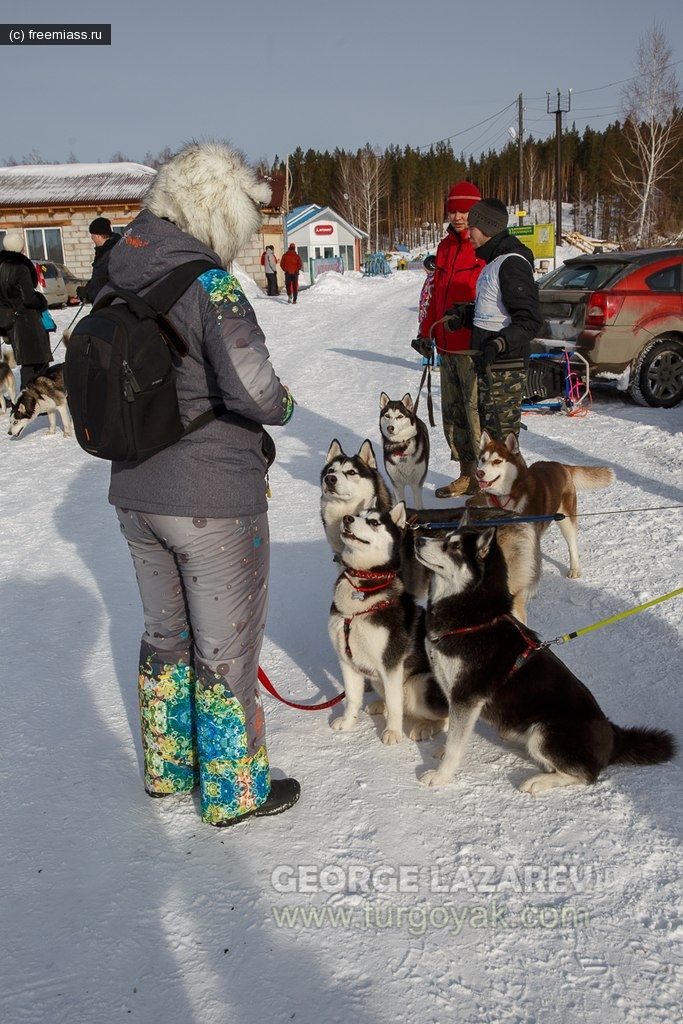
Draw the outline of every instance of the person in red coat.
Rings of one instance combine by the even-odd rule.
[[[477,257],[470,239],[467,224],[469,210],[482,199],[479,190],[470,182],[459,182],[452,186],[447,196],[447,216],[449,223],[446,236],[438,245],[432,294],[420,330],[424,352],[432,339],[440,356],[441,403],[443,431],[451,452],[451,459],[460,463],[460,475],[447,485],[436,490],[435,497],[449,498],[467,494],[477,494],[479,489],[475,475],[480,436],[476,370],[470,357],[454,354],[470,348],[471,329],[463,326],[451,332],[442,318],[454,305],[474,302],[478,276],[486,263]]]
[[[288,249],[282,256],[280,262],[280,266],[285,276],[285,286],[288,298],[288,303],[296,304],[298,293],[298,275],[302,268],[302,262],[294,243],[290,243]]]

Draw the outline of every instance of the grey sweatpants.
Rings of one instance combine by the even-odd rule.
[[[267,514],[228,519],[183,518],[145,513],[117,508],[117,514],[133,559],[143,607],[145,628],[141,646],[140,691],[146,788],[151,792],[181,792],[193,787],[192,771],[199,767],[203,817],[214,822],[238,815],[266,798],[269,787],[264,718],[258,688],[257,673],[268,605],[269,538]]]

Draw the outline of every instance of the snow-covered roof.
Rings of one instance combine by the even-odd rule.
[[[339,224],[345,226],[351,234],[358,238],[368,238],[367,233],[351,224],[329,206],[321,207],[315,204],[297,207],[288,214],[286,219],[287,231],[290,234],[313,219],[335,220]]]
[[[27,165],[0,168],[0,206],[18,206],[69,203],[92,203],[138,201],[145,194],[156,174],[155,170],[145,165],[129,162],[87,164]]]

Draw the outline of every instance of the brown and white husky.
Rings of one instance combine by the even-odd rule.
[[[569,578],[578,578],[581,574],[577,540],[577,491],[601,489],[614,483],[615,475],[612,469],[602,466],[591,467],[566,465],[558,462],[540,461],[528,466],[521,455],[516,437],[511,432],[504,443],[496,441],[484,429],[481,436],[480,450],[476,477],[489,506],[528,517],[563,515],[557,522],[568,548],[570,561]],[[538,523],[539,533],[543,533],[549,524],[549,519]]]

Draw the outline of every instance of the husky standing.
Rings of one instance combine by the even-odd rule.
[[[342,548],[340,529],[343,518],[346,514],[354,515],[364,509],[371,508],[387,511],[394,505],[394,501],[378,469],[373,447],[369,439],[365,440],[356,455],[346,456],[338,440],[334,439],[330,445],[321,475],[321,516],[327,539],[336,555],[341,554]]]
[[[448,711],[447,702],[431,672],[425,651],[424,611],[407,592],[399,574],[401,539],[406,523],[405,505],[400,503],[388,513],[370,509],[355,515],[345,514],[340,529],[343,570],[336,583],[329,621],[329,635],[338,657],[346,694],[345,713],[332,721],[331,728],[345,732],[356,725],[367,677],[382,700],[368,709],[373,714],[386,713],[386,726],[382,734],[383,744],[396,744],[402,740],[404,715],[416,720],[409,734],[411,739],[426,739],[445,728]]]
[[[423,509],[423,486],[428,470],[430,449],[429,434],[426,424],[416,415],[411,395],[407,392],[401,400],[392,400],[383,391],[380,396],[380,418],[379,422],[383,445],[384,466],[399,501],[405,501],[405,486],[410,486],[413,497],[413,504],[416,509]]]
[[[577,491],[601,489],[614,483],[615,475],[612,469],[602,466],[589,467],[566,465],[558,462],[540,461],[527,466],[521,454],[515,434],[509,433],[504,444],[495,440],[484,430],[481,435],[480,452],[476,475],[480,489],[489,506],[530,517],[541,516],[549,517],[538,525],[539,534],[548,528],[550,517],[559,512],[565,517],[557,522],[567,545],[570,561],[569,578],[579,578],[581,574],[577,538]]]
[[[56,413],[59,413],[62,422],[64,437],[72,437],[72,426],[66,398],[63,370],[64,363],[52,365],[45,373],[31,379],[18,396],[10,415],[10,424],[8,433],[17,438],[29,423],[42,414],[47,414],[49,426],[48,435],[56,434]]]
[[[504,557],[497,541],[495,526],[480,530],[468,528],[437,537],[418,535],[415,541],[416,555],[432,573],[426,618],[427,652],[436,677],[448,699],[450,708],[449,728],[442,765],[420,777],[427,786],[443,786],[452,781],[478,717],[496,727],[503,738],[522,741],[532,759],[544,770],[522,781],[520,791],[535,795],[559,787],[593,784],[603,769],[612,764],[656,764],[672,758],[677,747],[673,736],[662,729],[623,728],[610,722],[587,687],[531,632],[513,618]]]

